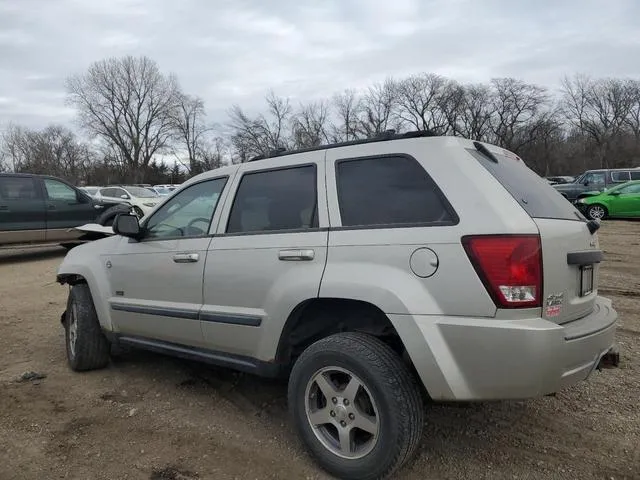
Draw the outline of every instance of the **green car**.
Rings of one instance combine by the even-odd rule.
[[[601,219],[609,217],[640,217],[640,181],[630,181],[605,191],[580,198],[577,203],[580,209],[585,213],[588,218],[595,219]]]

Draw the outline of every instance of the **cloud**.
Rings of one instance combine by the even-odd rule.
[[[295,101],[325,97],[345,88],[363,88],[388,76],[401,76],[422,71],[435,72],[465,82],[485,81],[497,76],[513,76],[555,88],[563,75],[578,72],[599,76],[640,77],[640,63],[631,60],[640,56],[640,31],[636,26],[640,5],[636,0],[618,0],[604,5],[598,0],[540,0],[535,3],[504,0],[326,0],[322,2],[227,0],[115,0],[105,1],[83,0],[0,0],[0,126],[14,120],[39,128],[53,121],[71,124],[74,112],[64,105],[64,79],[70,74],[82,72],[94,61],[110,56],[147,55],[158,61],[162,71],[176,73],[185,91],[203,97],[212,120],[226,122],[225,112],[235,102],[252,112],[262,108],[264,94],[270,89]]]

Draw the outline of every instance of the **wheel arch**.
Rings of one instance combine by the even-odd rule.
[[[99,322],[102,328],[108,331],[112,331],[112,323],[109,308],[108,297],[99,293],[104,291],[108,296],[109,289],[109,281],[105,278],[101,278],[93,273],[90,268],[85,265],[67,265],[63,262],[59,269],[56,278],[58,283],[72,287],[79,284],[86,284],[89,288]]]

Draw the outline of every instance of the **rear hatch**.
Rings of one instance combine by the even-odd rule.
[[[476,150],[468,150],[514,198],[535,222],[540,233],[543,271],[541,304],[543,317],[560,324],[566,323],[580,318],[593,312],[597,291],[599,262],[602,257],[596,232],[598,226],[590,222],[567,200],[543,179],[525,165],[521,158],[510,152],[499,148],[474,142]]]

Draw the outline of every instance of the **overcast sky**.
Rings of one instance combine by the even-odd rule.
[[[271,88],[279,95],[301,100],[325,96],[348,87],[360,88],[391,75],[399,77],[414,72],[434,72],[463,81],[484,81],[497,76],[512,76],[555,88],[562,75],[580,72],[598,76],[640,77],[640,0],[316,0],[0,0],[0,128],[11,121],[38,128],[52,122],[71,124],[74,112],[64,105],[64,80],[67,75],[84,71],[91,62],[110,56],[146,54],[156,60],[163,71],[176,73],[185,92],[204,97],[210,120],[226,122],[225,112],[234,102],[249,110],[260,109],[265,92]]]

